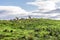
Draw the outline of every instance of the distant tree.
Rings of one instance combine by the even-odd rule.
[[[16,16],[16,20],[19,20],[18,16],[17,18]]]
[[[31,16],[28,16],[29,19],[31,19]]]
[[[20,19],[17,17],[16,17],[12,20],[16,20],[15,21]]]

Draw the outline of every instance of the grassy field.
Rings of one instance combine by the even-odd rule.
[[[60,40],[60,21],[59,20],[55,20],[45,19],[39,19],[35,18],[37,19],[34,18],[32,19],[27,19],[13,20],[0,20],[0,40]]]

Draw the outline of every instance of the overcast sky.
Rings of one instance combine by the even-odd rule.
[[[18,17],[31,15],[35,17],[48,18],[50,18],[60,20],[60,11],[59,13],[60,9],[60,0],[0,0],[0,19],[11,19],[17,16]]]

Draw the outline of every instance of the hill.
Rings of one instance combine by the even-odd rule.
[[[0,40],[60,40],[60,20],[56,20],[46,19],[39,19],[35,18],[37,19],[34,18],[32,19],[27,19],[13,20],[0,20]]]

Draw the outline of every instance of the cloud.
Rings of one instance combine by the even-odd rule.
[[[59,17],[60,13],[60,7],[56,4],[60,2],[60,0],[36,0],[33,2],[29,2],[26,4],[33,5],[34,5],[38,7],[37,10],[33,10],[32,13],[32,15],[38,16],[42,18],[48,18],[58,20],[60,20],[60,15]]]
[[[19,7],[13,6],[0,6],[0,10],[4,11],[4,10],[10,13],[7,14],[13,14],[11,15],[20,14],[24,14],[25,13],[26,15],[27,11]]]
[[[60,2],[60,0],[36,0],[33,2],[27,2],[28,5],[33,5],[38,6],[37,10],[34,10],[29,12],[25,10],[20,7],[14,6],[0,6],[0,19],[12,19],[16,17],[27,17],[29,15],[33,17],[37,17],[38,19],[38,17],[43,18],[48,18],[55,19],[59,20],[60,18],[60,9],[59,5],[58,7],[56,3]]]
[[[6,18],[12,18],[22,16],[28,15],[29,12],[28,12],[20,7],[14,6],[0,6],[0,19],[6,19],[4,18],[8,19]]]
[[[27,4],[38,6],[38,9],[45,9],[42,11],[48,11],[56,9],[57,7],[56,3],[60,1],[60,0],[36,0],[33,2],[28,2]]]
[[[51,19],[60,20],[60,9],[59,8],[57,9],[46,12],[42,12],[38,10],[32,12],[32,14],[41,18],[46,18]]]

